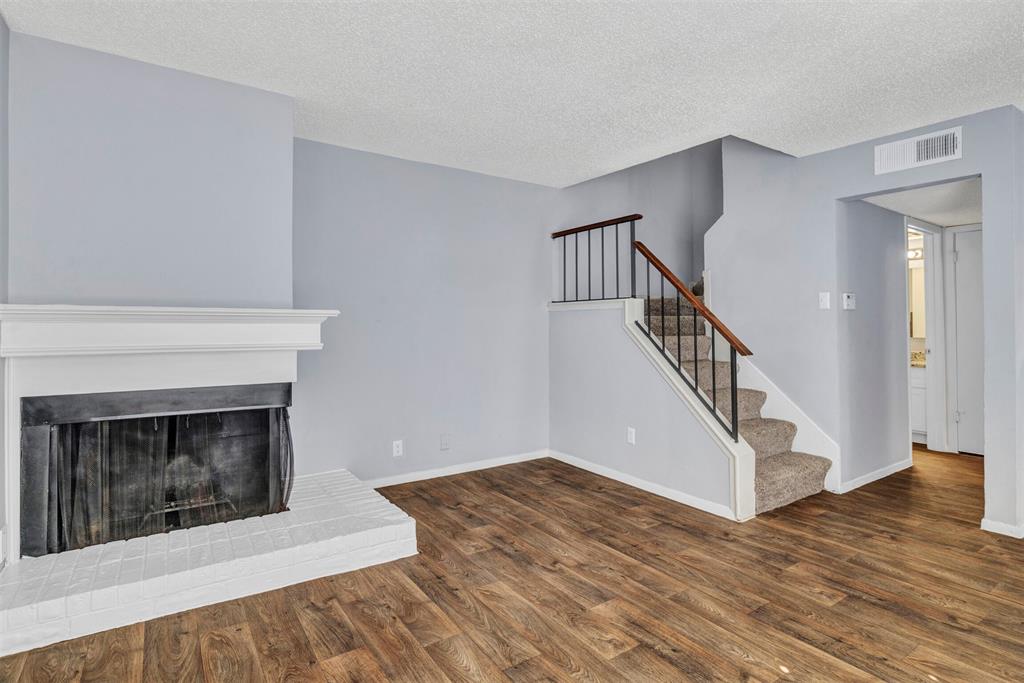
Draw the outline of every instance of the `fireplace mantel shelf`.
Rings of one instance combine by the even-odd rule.
[[[326,320],[339,314],[337,310],[158,307],[42,305],[9,304],[0,306],[0,358],[24,357],[232,351],[315,350],[322,348],[320,326]]]

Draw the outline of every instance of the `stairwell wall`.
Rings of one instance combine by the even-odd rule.
[[[840,393],[846,389],[862,395],[843,398],[859,405],[907,380],[904,373],[893,373],[887,389],[857,380],[844,390],[840,383],[841,352],[840,336],[850,332],[840,325],[840,316],[858,313],[839,310],[839,202],[926,184],[981,175],[984,182],[983,212],[985,219],[984,263],[985,407],[985,514],[988,521],[1024,530],[1024,436],[1017,426],[1024,415],[1024,324],[1018,311],[1024,310],[1024,217],[1020,197],[1022,178],[1021,111],[1008,106],[798,159],[732,137],[723,141],[724,213],[705,238],[710,305],[751,348],[759,367],[840,444],[845,482],[869,479],[879,461],[896,465],[909,456],[909,445],[871,461],[841,434],[895,428],[903,415],[844,417]],[[877,176],[873,172],[874,145],[956,125],[964,126],[963,159]],[[819,311],[816,298],[821,291],[832,292],[833,308]],[[875,419],[892,421],[880,426]]]

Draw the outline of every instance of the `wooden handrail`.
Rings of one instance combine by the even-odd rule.
[[[690,303],[700,314],[707,321],[730,343],[739,355],[746,356],[753,355],[747,346],[736,337],[734,333],[711,312],[668,267],[663,264],[653,252],[640,241],[634,241],[633,245]]]
[[[568,229],[563,230],[552,233],[551,238],[555,239],[569,235],[609,226],[640,220],[644,217],[638,213],[629,215]]]

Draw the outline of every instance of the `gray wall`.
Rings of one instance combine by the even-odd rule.
[[[985,515],[991,521],[1015,525],[1024,524],[1024,472],[1024,440],[1017,427],[1024,415],[1024,323],[1019,313],[1024,291],[1024,216],[1020,195],[1023,184],[1020,110],[1005,107],[797,160],[731,137],[723,142],[724,215],[708,233],[705,241],[711,308],[753,349],[753,361],[833,438],[840,440],[841,407],[839,369],[847,360],[840,355],[838,207],[837,201],[980,174],[984,181],[983,209],[986,233],[984,245],[986,458]],[[955,125],[964,125],[963,159],[880,176],[873,174],[873,145]],[[843,473],[863,472],[876,462],[897,462],[908,457],[907,445],[886,455],[879,461],[861,463],[862,453],[842,451]],[[850,431],[903,429],[904,415],[890,415],[891,425],[871,421],[844,426]],[[868,396],[848,398],[854,404],[863,404],[883,388],[858,382],[851,388]],[[817,292],[833,292],[833,310],[817,310]],[[907,381],[904,373],[892,374],[892,388]]]
[[[9,110],[10,32],[6,24],[0,16],[0,304],[8,301],[8,277],[9,205],[9,129],[8,123]]]
[[[293,416],[298,472],[310,472],[345,467],[364,480],[544,449],[548,444],[548,271],[551,225],[557,190],[296,139],[294,217],[295,305],[302,308],[340,308],[341,316],[325,324],[326,349],[301,355]],[[391,442],[405,439],[405,457],[392,458]],[[440,451],[440,434],[452,434],[452,449]]]
[[[10,301],[20,303],[272,306],[291,306],[292,104],[284,96],[15,33],[10,44]]]
[[[550,315],[551,448],[669,488],[728,507],[732,504],[729,459],[624,330],[622,307],[612,309],[553,311]],[[626,430],[631,426],[637,430],[636,445],[627,445]]]
[[[645,217],[637,225],[637,237],[649,247],[679,276],[687,283],[699,278],[703,265],[703,236],[722,212],[722,168],[721,141],[715,141],[566,188],[560,193],[557,226],[571,227],[638,212]],[[598,243],[594,241],[594,264],[599,264]],[[557,280],[557,297],[561,299],[561,281]],[[623,255],[629,241],[623,232]],[[581,266],[580,280],[586,283],[586,274]],[[570,262],[574,255],[571,245],[568,253]],[[585,245],[581,245],[581,254],[585,256]]]
[[[907,297],[906,290],[907,272],[904,216],[861,201],[839,202],[837,227],[838,287],[836,298],[846,291],[856,293],[856,310],[839,310],[838,328],[839,386],[839,442],[844,456],[842,460],[842,481],[848,481],[890,465],[897,456],[909,457],[909,396],[907,339]]]

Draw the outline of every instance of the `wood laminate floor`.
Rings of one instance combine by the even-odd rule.
[[[982,459],[917,452],[914,467],[843,496],[825,493],[738,525],[548,459],[384,489],[384,493],[418,520],[420,556],[106,632],[0,660],[0,680],[55,681],[253,681],[266,680],[359,681],[720,680],[885,681],[1024,680],[1024,542],[982,532]]]

